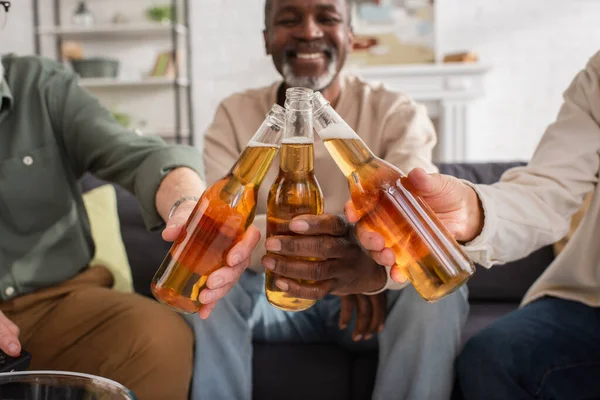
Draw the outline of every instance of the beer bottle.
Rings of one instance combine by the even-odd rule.
[[[383,236],[386,246],[392,249],[396,258],[396,266],[401,269],[421,296],[429,302],[434,302],[456,290],[470,278],[475,270],[473,264],[450,234],[420,196],[414,193],[404,174],[399,169],[374,155],[361,139],[337,113],[320,93],[315,93],[313,98],[314,106],[314,122],[315,128],[330,154],[348,180],[350,195],[355,207],[362,218],[360,223]]]
[[[254,220],[258,190],[279,148],[285,119],[285,109],[275,104],[259,128],[227,175],[208,188],[201,197],[193,212],[156,273],[151,284],[153,295],[161,302],[182,313],[193,313],[198,311],[202,305],[198,299],[199,293],[205,288],[208,275],[225,265],[226,255],[240,239]]]
[[[312,108],[312,90],[303,88],[291,88],[286,91],[286,122],[281,147],[279,173],[268,194],[267,207],[267,237],[275,235],[294,235],[289,229],[289,221],[298,215],[307,214],[319,215],[323,213],[324,203],[322,192],[314,173],[314,162]],[[288,311],[300,311],[308,308],[315,304],[315,300],[295,298],[279,290],[274,283],[276,276],[272,271],[267,270],[265,284],[266,297],[273,306]]]

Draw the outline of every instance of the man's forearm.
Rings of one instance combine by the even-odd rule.
[[[171,209],[176,202],[181,199],[187,197],[200,197],[206,188],[205,184],[198,174],[193,170],[185,167],[172,170],[162,181],[156,195],[156,209],[165,222],[167,220]]]

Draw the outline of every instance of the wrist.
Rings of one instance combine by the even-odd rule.
[[[181,205],[185,203],[192,202],[196,203],[199,201],[199,197],[193,196],[184,196],[177,200],[172,206],[169,212],[168,216],[167,221],[171,219],[171,218],[175,212]]]
[[[474,188],[468,185],[465,185],[467,189],[467,228],[464,237],[459,241],[467,243],[471,241],[481,234],[484,224],[484,213],[481,201],[477,193]]]

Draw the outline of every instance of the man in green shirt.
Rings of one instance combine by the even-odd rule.
[[[187,399],[191,375],[193,338],[189,327],[178,315],[154,301],[135,294],[120,293],[111,289],[113,278],[104,267],[87,268],[95,250],[89,224],[77,181],[86,171],[125,187],[139,199],[148,229],[160,229],[168,221],[162,237],[170,241],[176,238],[205,187],[198,173],[201,169],[201,158],[196,149],[184,146],[168,146],[158,138],[138,136],[120,126],[98,100],[80,87],[76,76],[55,62],[38,57],[18,57],[9,55],[2,57],[0,65],[0,349],[11,356],[20,355],[22,345],[33,354],[31,369],[57,369],[95,374],[117,380],[132,390],[141,399]],[[223,278],[248,265],[250,253],[258,241],[258,231],[252,228],[228,256],[228,265],[235,266],[215,273],[212,281],[221,274]],[[203,295],[218,299],[224,293],[207,289]],[[214,306],[214,302],[200,311],[200,316],[206,318]],[[0,8],[7,7],[7,2],[0,2]]]

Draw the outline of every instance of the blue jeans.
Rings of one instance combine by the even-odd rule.
[[[383,332],[369,341],[352,342],[353,320],[343,332],[338,327],[341,300],[336,296],[328,296],[309,309],[301,312],[286,312],[275,308],[267,302],[264,292],[264,275],[247,271],[240,281],[217,306],[208,320],[202,321],[196,315],[186,316],[194,330],[196,342],[192,400],[250,400],[252,393],[252,340],[271,342],[296,342],[305,343],[333,341],[349,349],[376,349],[379,345],[379,363],[373,398],[385,400],[392,399],[427,399],[444,400],[450,397],[453,380],[453,364],[460,345],[461,330],[468,312],[466,287],[433,304],[426,303],[411,286],[399,291],[390,291],[388,295],[388,314]]]
[[[557,400],[600,399],[600,310],[577,302],[547,297],[536,301],[498,320],[469,340],[457,361],[457,368],[461,391],[465,399],[507,400],[552,399]]]

